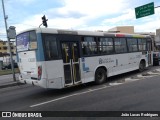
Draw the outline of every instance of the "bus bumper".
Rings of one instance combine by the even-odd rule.
[[[35,86],[39,86],[43,88],[47,88],[45,80],[36,80],[28,79],[24,79],[20,76],[22,75],[19,75],[19,82],[22,83],[29,84]]]
[[[22,83],[29,84],[35,86],[39,86],[43,88],[49,88],[56,89],[60,89],[64,88],[64,84],[62,78],[61,77],[59,78],[54,79],[50,80],[44,79],[39,80],[25,79],[22,78],[20,74],[19,76],[19,82]]]

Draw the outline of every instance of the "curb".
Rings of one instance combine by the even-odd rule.
[[[15,82],[12,83],[0,85],[0,89],[10,87],[14,86],[25,85],[25,83]]]

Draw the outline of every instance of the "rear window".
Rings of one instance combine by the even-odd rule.
[[[20,51],[24,51],[28,50],[37,49],[37,40],[35,31],[28,31],[30,32],[25,32],[20,34],[16,37],[16,41],[17,51],[19,52]]]

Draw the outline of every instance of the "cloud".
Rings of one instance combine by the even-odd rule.
[[[11,1],[15,3],[16,2],[23,5],[28,5],[36,1],[37,0],[13,0],[15,1]]]
[[[62,15],[66,16],[64,15],[72,16],[72,17],[76,15],[76,14],[78,15],[82,15],[79,17],[78,18],[82,17],[83,19],[85,16],[85,20],[89,20],[88,21],[96,19],[100,17],[114,14],[118,13],[124,8],[126,4],[125,1],[127,0],[115,0],[117,1],[104,0],[98,1],[100,0],[84,0],[86,1],[78,0],[64,0],[63,3],[64,1],[64,6],[57,9],[57,13],[61,15]],[[53,13],[55,12],[54,10]]]
[[[135,15],[134,10],[130,9],[126,10],[126,11],[122,13],[122,15],[112,18],[105,19],[102,23],[103,24],[108,24],[106,23],[113,24],[121,22],[119,23],[123,22],[122,23],[129,20],[130,21],[131,19],[131,21],[135,20]],[[128,24],[128,23],[127,22],[127,24]]]
[[[65,6],[61,9],[69,11],[74,11],[72,10],[78,11],[83,14],[85,14],[89,16],[100,16],[109,14],[118,13],[121,8],[123,8],[126,4],[125,5],[124,0],[115,0],[117,1],[113,0],[112,1],[110,0],[84,0],[86,1],[78,0],[64,0]]]
[[[120,12],[122,8],[124,8],[126,4],[125,1],[127,0],[118,0],[114,1],[104,0],[98,1],[100,0],[86,0],[85,2],[81,0],[63,0],[63,6],[58,8],[49,9],[44,12],[49,16],[49,17],[54,19],[55,18],[69,18],[67,17],[76,18],[87,18],[84,20],[91,20],[104,16],[115,14]]]
[[[155,32],[155,29],[159,29],[159,27],[160,19],[155,19],[154,21],[144,22],[143,24],[135,25],[135,31],[138,32],[143,32],[141,31],[146,32]]]
[[[75,11],[71,10],[70,12],[68,9],[68,11],[62,8],[53,8],[55,9],[50,9],[44,12],[44,14],[46,14],[49,18],[53,19],[54,18],[70,18],[70,17],[74,18],[72,17],[76,18],[80,18],[86,15],[81,13],[78,11],[73,10]]]
[[[27,27],[29,27],[34,26],[40,26],[38,25],[42,22],[41,19],[44,13],[48,19],[48,25],[49,27],[64,28],[71,28],[76,29],[74,28],[78,28],[80,29],[85,27],[83,26],[89,26],[89,24],[94,23],[92,22],[98,20],[99,18],[114,14],[117,14],[121,12],[121,8],[122,10],[127,4],[126,0],[115,0],[117,1],[111,0],[113,1],[107,0],[100,0],[102,1],[96,0],[84,0],[86,1],[78,0],[61,0],[61,4],[62,4],[60,7],[47,9],[40,14],[34,15],[27,18],[26,16],[26,20],[17,25],[17,31],[18,31],[25,28],[28,26],[24,27],[25,24],[32,25]],[[23,27],[20,26],[22,25]],[[92,25],[95,26],[97,25]]]
[[[18,24],[14,24],[15,27],[16,25],[16,31],[17,33],[21,31],[26,29],[31,28],[39,27],[39,26],[42,22],[41,17],[43,16],[40,14],[36,14],[38,15],[31,16],[29,17],[24,21]]]
[[[156,27],[156,25],[152,22],[149,21],[153,21],[153,18],[148,18],[137,20],[135,18],[135,14],[133,6],[129,0],[59,0],[58,3],[60,5],[51,7],[45,7],[49,9],[47,9],[36,12],[38,14],[28,14],[30,15],[24,14],[24,16],[20,14],[18,14],[20,19],[21,18],[25,18],[25,20],[18,21],[19,24],[15,24],[17,33],[18,32],[24,30],[28,28],[37,27],[42,23],[41,17],[45,14],[48,20],[48,27],[51,28],[71,29],[88,30],[102,30],[106,31],[111,28],[116,26],[129,25],[133,25],[137,31],[142,30],[142,31],[150,29],[153,30],[152,26]],[[29,4],[33,3],[34,2],[38,0],[20,0],[19,4],[23,1],[24,3]],[[160,12],[158,8],[155,13],[156,13],[156,17],[157,15]],[[50,1],[50,5],[51,3],[53,1]],[[142,29],[142,28],[146,28],[147,29]],[[142,21],[144,22],[139,22]]]

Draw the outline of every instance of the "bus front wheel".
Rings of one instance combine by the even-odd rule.
[[[139,65],[139,70],[140,72],[144,71],[145,67],[145,61],[141,61]]]
[[[106,74],[106,70],[102,69],[104,68],[99,68],[96,70],[95,77],[95,82],[96,84],[100,84],[104,83],[107,77]]]

